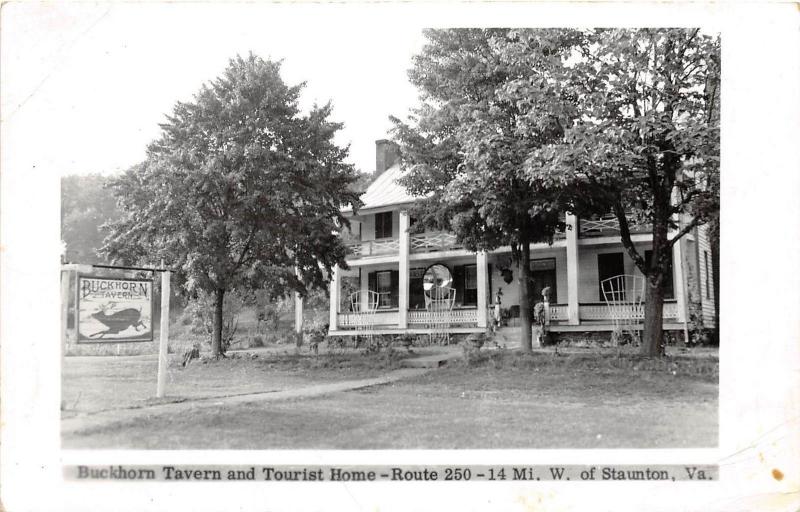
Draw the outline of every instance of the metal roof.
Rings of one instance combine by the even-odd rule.
[[[406,175],[406,171],[402,170],[400,164],[396,163],[384,172],[374,181],[369,186],[365,192],[361,195],[360,199],[364,203],[360,210],[365,210],[385,207],[395,205],[411,203],[415,201],[416,197],[408,193],[405,188],[396,181]],[[351,212],[352,208],[348,207],[341,210],[344,212]]]

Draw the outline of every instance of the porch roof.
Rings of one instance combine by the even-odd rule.
[[[366,210],[396,205],[412,203],[418,198],[407,192],[405,188],[396,181],[405,176],[407,172],[402,169],[398,162],[384,172],[374,181],[369,186],[360,199],[364,203],[360,210]],[[342,208],[342,212],[353,212],[351,207]]]

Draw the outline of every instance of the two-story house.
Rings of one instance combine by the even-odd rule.
[[[376,141],[376,178],[361,197],[364,204],[357,213],[347,210],[352,225],[347,270],[335,269],[330,288],[330,335],[364,334],[364,313],[369,315],[367,331],[374,334],[427,333],[433,329],[433,316],[423,280],[426,270],[435,265],[450,278],[450,287],[454,290],[452,304],[448,311],[447,330],[453,333],[481,332],[492,322],[492,310],[499,290],[503,313],[513,322],[519,313],[519,290],[518,269],[512,261],[510,247],[502,247],[490,252],[471,252],[459,246],[453,234],[445,232],[410,233],[409,209],[416,200],[396,181],[403,176],[396,147],[390,141]],[[589,219],[566,215],[565,222],[572,227],[558,235],[552,244],[531,244],[530,266],[533,283],[531,301],[542,301],[541,290],[550,286],[549,318],[552,331],[609,331],[613,329],[609,304],[603,293],[601,281],[619,275],[641,275],[621,245],[617,223],[613,216]],[[705,235],[705,228],[701,227],[674,244],[672,274],[668,281],[664,313],[664,329],[682,330],[689,314],[689,300],[694,301],[705,325],[712,326],[714,308],[709,245]],[[632,230],[632,238],[640,252],[646,255],[652,239],[646,225]],[[631,313],[639,319],[644,315],[640,306]]]

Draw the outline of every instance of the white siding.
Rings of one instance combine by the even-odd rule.
[[[703,322],[706,327],[713,327],[715,324],[714,317],[715,309],[713,283],[713,269],[711,249],[707,234],[707,226],[701,226],[697,229],[699,274],[700,295],[702,298]]]
[[[513,263],[510,267],[513,273],[513,282],[506,284],[496,263],[498,257],[490,254],[489,261],[492,266],[490,298],[490,304],[494,304],[494,298],[499,286],[503,290],[502,304],[505,308],[519,304],[519,268]],[[539,259],[556,258],[556,296],[559,304],[567,304],[568,296],[566,249],[531,250],[531,260]],[[510,258],[510,253],[499,253],[500,262]],[[541,301],[541,297],[531,297],[532,301],[537,302]]]

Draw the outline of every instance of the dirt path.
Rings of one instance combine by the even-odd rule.
[[[202,398],[174,402],[89,413],[61,420],[62,435],[88,429],[101,427],[111,423],[124,421],[144,416],[152,416],[185,411],[191,409],[257,402],[269,402],[307,398],[391,383],[399,380],[418,376],[430,371],[430,368],[404,368],[389,372],[379,377],[320,384],[285,390],[223,396],[222,397]]]

